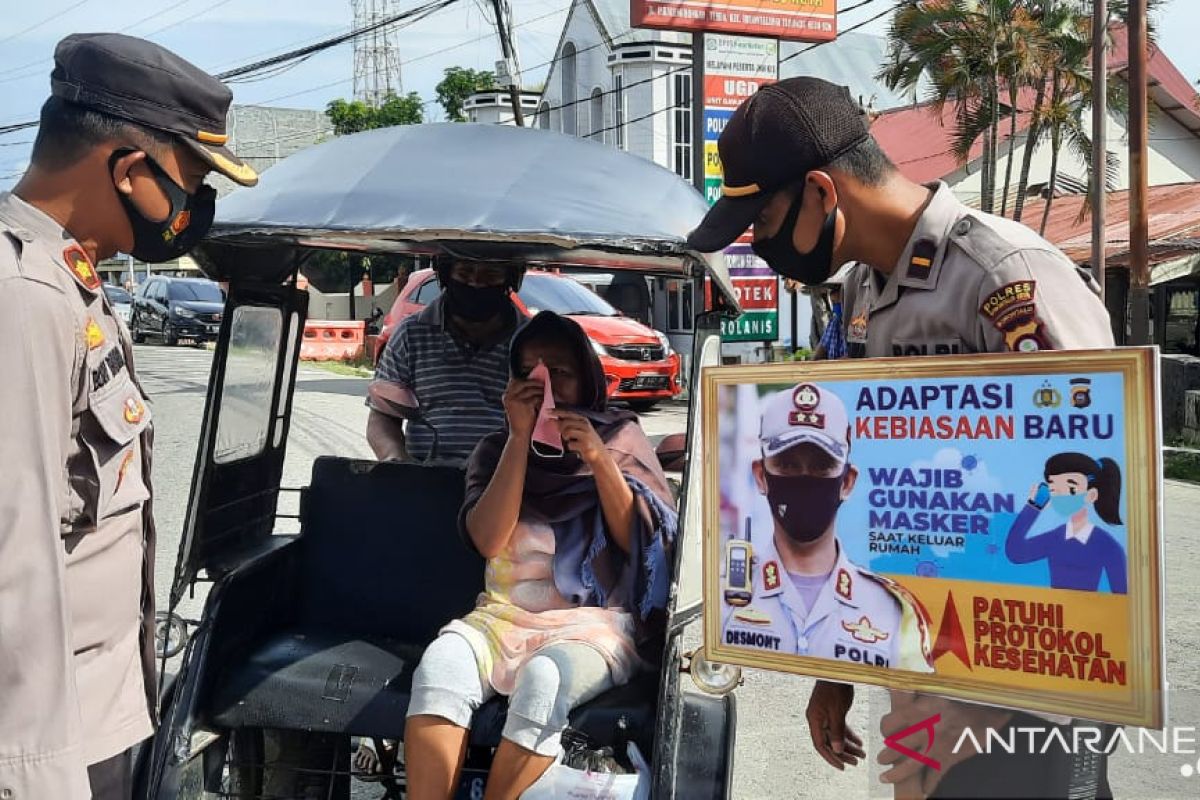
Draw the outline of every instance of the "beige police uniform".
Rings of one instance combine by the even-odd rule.
[[[837,561],[810,610],[783,566],[772,537],[767,542],[757,543],[752,574],[752,597],[748,605],[741,607],[726,606],[722,627],[724,645],[775,653],[810,656],[871,666],[931,672],[928,621],[918,602],[901,586],[849,561],[839,543]]]
[[[1026,225],[974,210],[960,202],[943,182],[931,185],[934,192],[900,258],[889,276],[860,264],[845,283],[843,303],[848,351],[851,357],[915,356],[982,352],[1096,348],[1114,345],[1109,320],[1094,279]]]
[[[0,798],[88,798],[87,767],[120,753],[152,733],[157,698],[153,643],[153,572],[154,532],[150,504],[151,413],[147,399],[133,374],[129,335],[106,301],[97,273],[83,250],[55,221],[13,194],[0,194],[0,371],[7,385],[0,393],[0,457],[4,478],[0,485]]]

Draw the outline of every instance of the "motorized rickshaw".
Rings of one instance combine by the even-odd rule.
[[[464,489],[460,466],[317,458],[294,515],[282,512],[280,483],[291,418],[293,384],[309,298],[296,281],[308,261],[331,253],[428,255],[463,248],[541,268],[635,273],[686,282],[695,313],[691,374],[719,360],[719,318],[737,311],[723,261],[685,250],[684,237],[707,208],[700,194],[671,172],[613,148],[547,131],[446,123],[392,128],[341,137],[294,155],[265,174],[258,188],[237,191],[219,203],[216,224],[196,255],[208,277],[228,283],[228,302],[214,356],[190,497],[171,595],[171,610],[199,582],[211,583],[202,615],[163,694],[161,726],[138,760],[138,797],[271,797],[268,777],[290,769],[300,776],[287,796],[346,796],[350,737],[402,738],[411,676],[423,650],[444,623],[471,610],[482,585],[485,565],[461,540],[455,524]],[[700,640],[699,397],[692,395],[684,467],[679,480],[682,517],[661,667],[578,708],[570,725],[590,742],[619,751],[632,740],[652,763],[654,798],[727,798],[732,780],[735,709],[730,672],[690,654]],[[468,766],[484,775],[504,717],[499,699],[476,714]]]

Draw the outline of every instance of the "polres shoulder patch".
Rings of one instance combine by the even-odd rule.
[[[1007,350],[1017,352],[1030,352],[1051,349],[1045,335],[1044,325],[1037,314],[1036,299],[1036,281],[1028,279],[1008,283],[995,290],[984,299],[979,308],[979,313],[991,322],[993,326],[1003,334]]]

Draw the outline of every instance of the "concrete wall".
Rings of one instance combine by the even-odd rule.
[[[1188,401],[1188,393],[1200,389],[1200,358],[1186,355],[1162,355],[1161,360],[1161,383],[1162,423],[1164,439],[1168,441],[1183,435],[1186,426]]]
[[[308,319],[317,320],[349,320],[349,293],[323,293],[310,284],[307,288],[309,295]],[[394,284],[389,284],[384,287],[376,286],[374,296],[369,298],[362,297],[362,289],[361,284],[355,288],[355,319],[360,320],[369,319],[374,308],[380,308],[384,314],[389,313],[398,293]]]

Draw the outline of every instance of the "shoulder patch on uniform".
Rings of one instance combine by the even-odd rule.
[[[100,277],[86,252],[77,244],[72,244],[63,250],[62,256],[67,267],[79,283],[91,292],[98,290],[101,285]]]
[[[995,290],[984,299],[979,308],[979,313],[991,322],[993,326],[1003,334],[1007,349],[1016,352],[1031,352],[1051,348],[1045,336],[1044,326],[1037,314],[1035,297],[1036,293],[1036,281],[1029,279],[1007,283]]]
[[[930,635],[931,617],[921,601],[908,589],[894,580],[869,571],[862,571],[863,576],[879,584],[897,601],[901,609],[901,623],[916,627],[917,637],[915,659],[931,665],[930,655],[931,649]]]
[[[847,600],[852,600],[853,582],[850,573],[844,568],[839,568],[835,584],[835,591],[837,595]]]
[[[929,278],[937,251],[938,244],[933,239],[923,238],[914,243],[908,266],[905,274],[905,278],[923,281]]]
[[[765,563],[763,567],[763,585],[769,592],[779,588],[781,584],[781,578],[778,564],[774,559]]]

